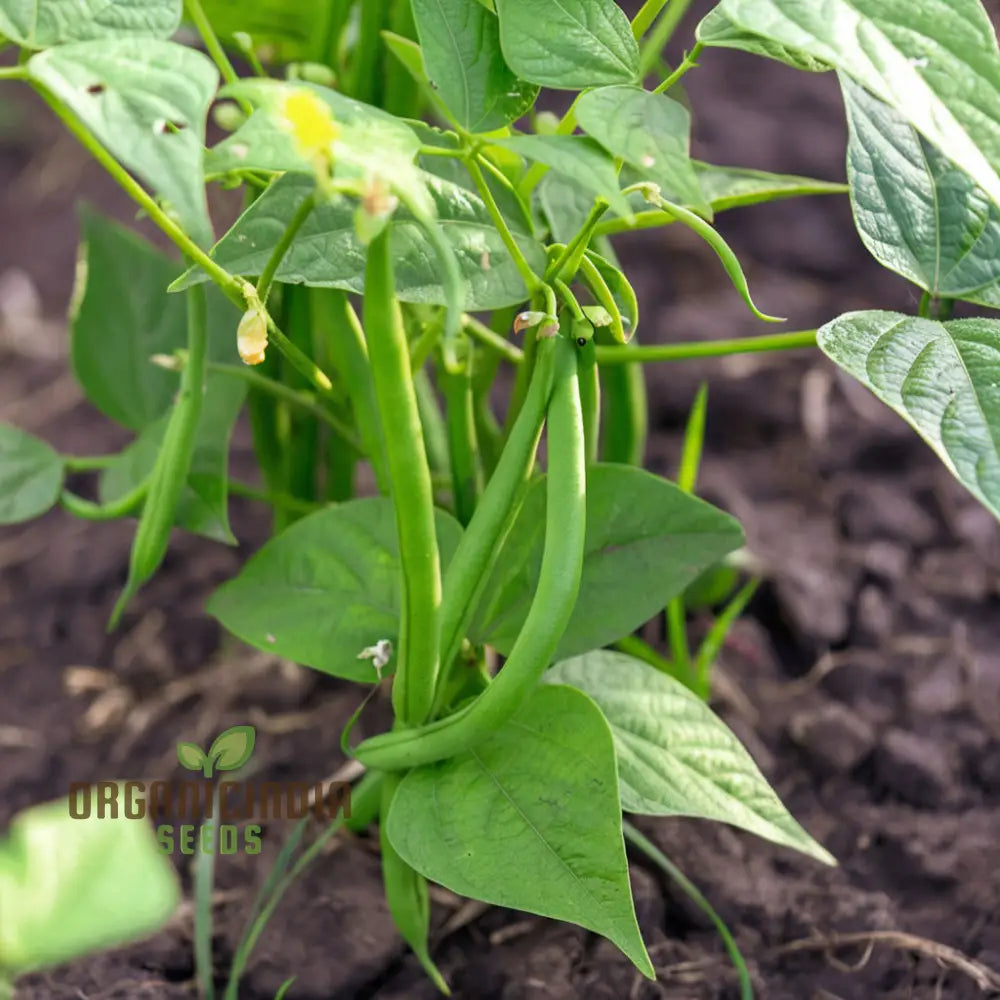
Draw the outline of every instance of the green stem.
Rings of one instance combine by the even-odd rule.
[[[671,0],[671,3],[642,46],[640,54],[640,75],[644,77],[656,63],[667,44],[673,36],[694,0]]]
[[[0,67],[0,80],[8,79],[13,80],[24,80],[28,79],[29,75],[27,68],[23,65],[8,67]]]
[[[84,456],[71,456],[63,455],[62,459],[64,467],[67,472],[88,472],[101,470],[106,468],[112,464],[118,459],[118,455]]]
[[[632,21],[632,29],[633,37],[638,41],[644,36],[663,9],[670,0],[647,0]]]
[[[664,362],[815,347],[817,331],[809,330],[753,337],[700,342],[638,346],[631,348],[620,346],[600,346],[596,348],[597,361],[601,366],[622,365],[638,363]]]
[[[247,366],[210,361],[207,366],[209,371],[228,375],[237,378],[277,399],[296,407],[314,417],[333,429],[348,443],[360,452],[364,451],[362,443],[352,429],[324,407],[300,391],[258,372]]]
[[[746,964],[730,931],[703,894],[677,867],[672,861],[627,820],[622,820],[624,838],[641,851],[678,885],[709,919],[715,927],[736,969],[739,981],[741,1000],[754,1000],[753,986]]]
[[[635,636],[627,636],[613,644],[615,648],[642,661],[671,676],[675,676],[675,670],[671,662],[661,655],[653,648],[641,639]]]
[[[533,295],[542,285],[542,280],[533,270],[521,250],[507,224],[506,220],[499,208],[476,159],[470,156],[466,161],[466,165],[472,179],[489,212],[490,216],[515,264],[528,290],[529,295]]]
[[[236,83],[239,77],[224,50],[213,27],[205,13],[200,0],[184,0],[184,5],[188,15],[200,35],[209,55],[215,63],[225,83],[230,84]],[[248,116],[252,111],[252,107],[245,101],[239,101],[241,108]]]
[[[579,267],[579,260],[588,246],[597,226],[608,207],[607,201],[603,198],[598,198],[577,234],[570,240],[547,270],[546,276],[547,280],[562,278],[564,270],[571,281]]]
[[[313,360],[309,357],[281,331],[270,314],[265,312],[269,336],[270,340],[296,370],[302,375],[324,396],[330,395],[333,387],[330,379]]]
[[[182,253],[200,267],[240,310],[246,309],[245,282],[226,271],[203,250],[163,211],[156,201],[118,162],[85,127],[79,122],[59,99],[46,88],[35,82],[35,87],[70,133],[74,135],[95,159],[177,247]]]
[[[704,48],[703,43],[697,42],[690,53],[686,53],[681,63],[674,72],[669,75],[665,80],[654,89],[652,93],[661,94],[668,92],[687,72],[698,65],[697,60]]]
[[[468,335],[501,356],[505,360],[517,365],[523,364],[524,359],[524,352],[515,345],[506,340],[488,326],[472,316],[465,314],[463,318],[463,327]]]
[[[256,288],[257,294],[262,304],[266,305],[274,278],[282,262],[298,233],[316,205],[316,195],[314,190],[308,194],[299,205],[270,256],[259,278]]]
[[[93,521],[108,521],[130,516],[144,502],[149,490],[151,477],[147,476],[139,484],[126,494],[116,500],[101,504],[94,503],[81,497],[67,489],[63,490],[60,496],[60,504],[76,517]]]
[[[229,479],[228,484],[228,490],[233,495],[267,504],[269,506],[296,514],[309,514],[324,508],[326,504],[316,503],[285,495],[266,491],[237,480]]]
[[[476,433],[472,373],[474,353],[470,343],[461,371],[451,373],[443,363],[439,368],[439,384],[445,397],[448,440],[453,492],[456,516],[463,527],[468,525],[475,511],[482,489],[482,476],[478,458],[479,451]]]
[[[441,572],[434,517],[433,491],[411,373],[408,344],[398,301],[395,296],[389,225],[370,243],[366,270],[364,308],[370,360],[382,426],[387,429],[385,441],[397,529],[403,582],[399,659],[393,687],[393,706],[398,720],[405,725],[420,725],[430,712],[439,666],[439,617],[441,598]]]

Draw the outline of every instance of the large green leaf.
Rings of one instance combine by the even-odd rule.
[[[40,49],[59,44],[120,36],[140,36],[166,38],[173,34],[180,23],[182,0],[57,0],[3,0],[0,4],[0,33],[19,45],[31,49]]]
[[[718,13],[743,32],[837,68],[896,109],[918,131],[972,177],[995,203],[1000,204],[1000,60],[995,32],[979,0],[826,0],[822,3],[804,3],[800,0],[721,0]],[[713,45],[713,38],[702,31],[701,40]]]
[[[189,47],[152,38],[113,38],[61,46],[37,54],[27,63],[32,78],[54,93],[116,158],[148,184],[164,200],[193,239],[206,246],[213,242],[204,189],[204,151],[206,116],[218,83],[217,69],[205,55]]]
[[[350,501],[305,517],[271,540],[247,562],[240,575],[216,590],[207,609],[244,642],[335,676],[372,684],[378,679],[370,661],[358,658],[360,653],[383,639],[397,642],[400,610],[398,541],[392,502],[384,497]],[[455,518],[440,510],[436,512],[437,537],[444,569],[453,554],[462,530]],[[386,674],[396,666],[390,661]]]
[[[12,524],[26,521],[41,515],[51,508],[57,501],[62,487],[64,472],[62,459],[47,443],[13,426],[0,423],[0,524]]]
[[[610,939],[650,978],[654,972],[640,936],[632,903],[623,843],[613,743],[607,724],[591,700],[572,688],[543,686],[536,691],[513,719],[467,754],[409,772],[398,788],[386,822],[389,840],[407,863],[429,879],[457,893],[499,905],[576,923]]]
[[[818,332],[819,345],[830,358],[873,391],[882,400],[904,417],[936,451],[952,473],[995,515],[1000,518],[1000,321],[977,319],[940,322],[889,312],[852,312],[832,321]]]
[[[322,62],[334,54],[326,48],[328,43],[336,38],[329,33],[334,28],[336,3],[304,3],[300,0],[253,0],[252,4],[244,0],[201,0],[202,7],[217,34],[227,42],[239,31],[249,35],[258,49],[265,49],[269,58],[281,62],[299,59]]]
[[[883,265],[915,282],[935,296],[963,299],[1000,309],[1000,210],[971,178],[919,135],[898,112],[843,76],[842,83],[850,128],[848,168],[852,204],[859,233],[869,250]]]
[[[177,508],[176,523],[188,531],[231,544],[237,543],[228,525],[228,462],[230,438],[246,394],[246,383],[230,375],[213,374],[208,377],[188,478]],[[106,504],[128,494],[152,471],[169,419],[169,412],[144,427],[137,438],[103,471],[99,485],[100,500]]]
[[[570,657],[621,639],[658,613],[704,570],[741,545],[744,537],[737,522],[711,505],[680,490],[677,486],[644,470],[625,465],[597,464],[588,469],[587,533],[582,583],[574,614],[558,648],[557,658]],[[542,556],[546,498],[543,476],[531,486],[486,587],[472,630],[473,641],[491,644],[506,656],[524,621],[535,592]]]
[[[646,179],[653,181],[678,202],[703,210],[708,209],[690,154],[691,117],[687,109],[669,97],[632,86],[611,86],[588,91],[576,103],[576,115],[580,126],[610,152],[630,165]]]
[[[82,242],[71,326],[71,355],[74,372],[90,401],[109,417],[137,432],[162,414],[169,406],[177,387],[177,376],[149,362],[152,355],[170,353],[185,343],[186,309],[184,301],[166,294],[166,288],[177,275],[178,266],[133,232],[88,209],[81,216]]]
[[[555,135],[522,135],[495,140],[496,144],[519,155],[542,164],[573,182],[596,198],[603,197],[615,212],[626,217],[633,215],[628,200],[621,192],[617,173],[613,159],[598,143],[588,137]]]
[[[829,863],[833,858],[802,829],[786,810],[744,747],[705,703],[680,682],[638,659],[610,650],[597,650],[556,664],[543,677],[547,683],[572,686],[585,692],[597,703],[611,727],[615,742],[622,808],[627,812],[645,815],[680,815],[726,822]]]
[[[495,227],[483,202],[473,192],[429,174],[423,176],[436,206],[437,223],[456,256],[465,283],[465,309],[484,310],[522,303],[527,296],[526,288]],[[277,280],[288,283],[337,288],[359,294],[363,293],[366,252],[355,232],[354,207],[343,200],[318,205],[299,231],[277,272]],[[281,178],[246,211],[213,251],[213,257],[230,272],[251,276],[259,275],[280,237],[293,211],[313,188],[310,178],[291,175]],[[423,228],[401,209],[394,218],[392,233],[397,296],[403,301],[430,304],[444,304],[446,300],[439,265]],[[544,249],[530,237],[520,232],[514,236],[531,265],[541,272],[545,265]],[[174,289],[206,280],[202,273],[191,270]]]
[[[701,189],[714,212],[787,198],[825,194],[843,194],[848,192],[848,185],[799,176],[778,174],[746,168],[723,166],[694,161]]]
[[[697,29],[697,38],[705,45],[738,49],[785,63],[797,69],[808,72],[827,72],[832,68],[829,64],[771,39],[736,25],[726,15],[721,7],[716,7],[702,20]]]
[[[0,845],[0,892],[4,918],[0,923],[0,974],[14,975],[57,964],[144,937],[159,929],[173,914],[180,900],[180,888],[170,860],[160,850],[149,822],[121,815],[115,818],[97,813],[95,788],[86,789],[95,793],[85,819],[72,817],[67,799],[35,806],[16,815]],[[77,813],[83,817],[87,798],[80,798]],[[118,787],[118,803],[127,801],[124,787]]]
[[[547,87],[572,90],[618,83],[635,83],[639,75],[639,50],[626,15],[614,0],[496,0],[502,49],[506,62],[520,78]]]
[[[464,0],[413,0],[413,10],[427,74],[441,99],[461,127],[472,132],[486,132],[500,128],[521,117],[533,103],[539,88],[518,79],[506,64],[501,50],[498,18],[478,4],[471,4]]]

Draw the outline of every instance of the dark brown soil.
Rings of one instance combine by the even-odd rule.
[[[680,430],[700,379],[710,382],[710,410],[702,492],[740,518],[767,580],[723,652],[715,701],[796,816],[839,858],[840,868],[828,869],[728,828],[681,820],[640,822],[643,829],[699,884],[739,939],[761,997],[771,1000],[931,1000],[982,996],[980,966],[1000,967],[1000,531],[905,426],[813,352],[651,369],[652,437],[648,464],[666,475],[676,467]],[[108,637],[103,626],[125,572],[130,526],[79,524],[60,513],[0,536],[0,824],[32,802],[65,794],[70,780],[170,777],[178,738],[202,742],[228,724],[256,724],[262,777],[322,780],[340,767],[339,732],[359,697],[355,689],[231,644],[201,610],[207,595],[266,535],[261,511],[233,503],[240,551],[179,537],[161,574],[141,595],[120,632]],[[0,204],[6,237],[0,244],[0,416],[79,454],[115,448],[122,439],[82,402],[67,373],[61,318],[73,271],[73,203],[81,194],[128,218],[126,206],[94,168],[31,107],[0,136]],[[656,985],[644,982],[611,946],[576,928],[493,908],[480,913],[443,893],[436,901],[437,959],[460,998],[736,998],[735,978],[708,920],[638,855],[632,866],[640,922],[660,975]],[[291,974],[298,1000],[413,1000],[436,995],[395,934],[381,896],[378,858],[368,838],[342,839],[288,895],[257,950],[240,996],[267,1000]],[[716,51],[689,78],[700,157],[839,180],[843,175],[844,128],[835,81]],[[866,258],[843,199],[813,199],[729,213],[718,224],[745,261],[758,304],[807,329],[853,307],[914,308],[917,296]],[[711,254],[684,233],[671,230],[634,239],[625,253],[643,304],[646,342],[758,333]],[[170,929],[148,942],[25,980],[18,995],[26,1000],[194,997],[189,906]],[[222,978],[248,906],[287,832],[274,823],[266,829],[263,855],[220,864],[214,956]],[[11,269],[24,270],[45,307],[33,314]]]

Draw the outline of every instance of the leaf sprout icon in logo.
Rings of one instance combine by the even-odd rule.
[[[207,778],[211,778],[214,771],[231,771],[242,767],[249,759],[253,752],[255,741],[255,728],[249,725],[238,725],[227,729],[217,736],[206,754],[198,745],[188,742],[182,742],[177,745],[177,755],[179,763],[188,770],[199,771]]]

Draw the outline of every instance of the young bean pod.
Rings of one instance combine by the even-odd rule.
[[[586,469],[583,426],[577,370],[577,346],[573,340],[559,338],[556,342],[555,378],[547,413],[549,457],[545,538],[540,576],[528,616],[505,664],[493,682],[474,702],[454,715],[424,727],[385,734],[362,743],[356,751],[357,758],[370,767],[395,771],[433,762],[467,751],[509,720],[529,696],[552,659],[575,607],[582,573],[586,522]]]
[[[187,362],[182,375],[181,384],[151,476],[149,490],[131,549],[128,579],[110,617],[109,630],[116,626],[128,602],[159,567],[166,553],[178,504],[186,482],[196,441],[196,434],[201,414],[207,366],[207,337],[206,300],[203,286],[193,286],[187,293]]]

